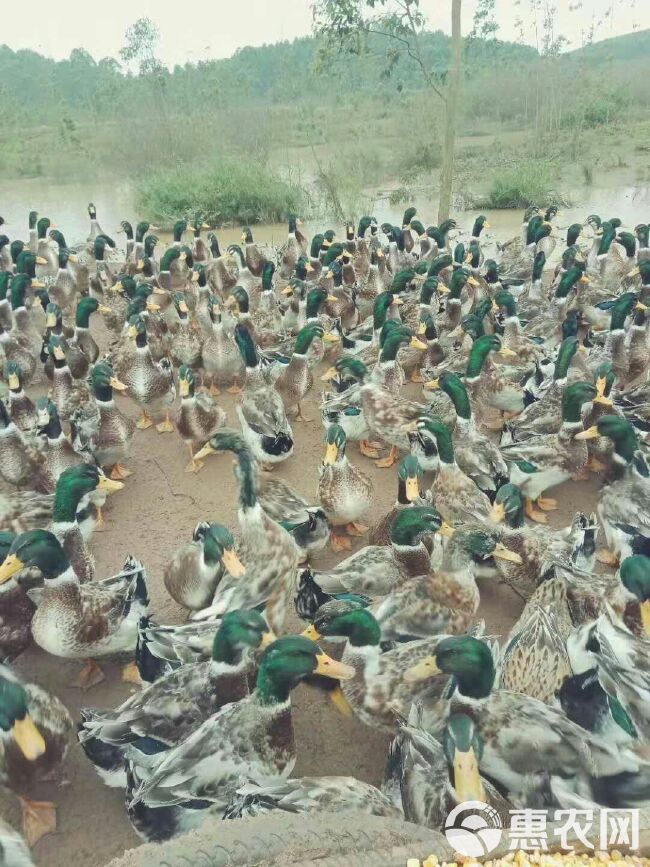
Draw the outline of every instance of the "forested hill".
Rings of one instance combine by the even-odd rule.
[[[650,29],[603,40],[571,52],[567,56],[571,58],[578,58],[595,63],[610,60],[626,62],[642,59],[647,60],[650,55]]]
[[[164,69],[159,73],[166,106],[171,114],[200,110],[206,103],[213,106],[223,102],[284,104],[296,101],[315,101],[333,104],[342,98],[346,86],[356,91],[380,87],[386,68],[385,41],[371,47],[371,54],[328,63],[326,74],[321,74],[314,68],[319,44],[313,38],[301,38],[290,42],[240,49],[231,58],[175,67],[171,72]],[[150,83],[124,73],[118,62],[110,57],[96,61],[83,48],[75,49],[67,60],[55,61],[28,50],[14,51],[0,44],[0,114],[6,121],[17,120],[37,124],[59,121],[65,116],[80,120],[85,116],[101,118],[126,117],[139,110],[140,99],[152,98]],[[534,48],[495,40],[483,42],[476,40],[467,45],[465,60],[468,74],[488,67],[518,65],[536,59]],[[425,50],[432,67],[444,76],[449,52],[449,39],[442,32],[431,32],[424,39]],[[398,58],[390,77],[390,88],[417,87],[422,83],[418,68],[407,58]]]

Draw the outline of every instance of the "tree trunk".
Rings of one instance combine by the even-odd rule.
[[[452,0],[452,24],[451,63],[445,115],[445,131],[443,157],[440,180],[440,194],[438,216],[438,225],[449,217],[451,206],[454,170],[454,161],[457,115],[460,92],[462,42],[461,25],[461,12],[462,0]]]

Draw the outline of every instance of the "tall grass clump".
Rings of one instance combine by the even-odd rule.
[[[304,194],[298,187],[284,180],[263,165],[223,156],[217,163],[204,167],[181,166],[160,169],[144,177],[136,186],[136,200],[141,211],[161,226],[169,226],[180,217],[192,218],[198,214],[210,224],[216,226],[230,223],[251,224],[262,222],[276,222],[284,220],[289,213],[300,212]]]
[[[553,169],[551,165],[539,162],[528,162],[512,168],[498,171],[494,176],[487,196],[481,200],[482,207],[497,209],[524,208],[533,204],[542,204],[550,202],[560,205],[566,205],[570,203],[567,195],[560,192],[553,185]]]

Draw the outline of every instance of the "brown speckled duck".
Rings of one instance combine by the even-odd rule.
[[[346,436],[342,427],[333,423],[328,429],[326,437],[326,453],[319,473],[318,492],[319,500],[330,522],[336,528],[344,527],[348,536],[335,529],[331,531],[331,543],[334,550],[350,550],[351,546],[349,535],[360,536],[366,533],[368,529],[357,520],[368,510],[372,498],[373,486],[368,476],[350,463],[346,455]]]
[[[120,360],[116,367],[116,372],[120,381],[126,385],[130,395],[142,409],[142,415],[137,424],[138,429],[148,429],[153,423],[150,416],[165,412],[165,420],[155,426],[159,433],[174,431],[169,417],[170,407],[174,402],[176,395],[171,366],[167,358],[155,363],[149,349],[145,322],[142,316],[136,315],[130,319],[128,337],[135,342],[135,354]]]
[[[181,404],[176,416],[176,426],[180,435],[189,448],[191,461],[185,469],[189,472],[197,472],[203,465],[194,458],[194,449],[198,446],[203,446],[226,422],[226,413],[210,395],[195,390],[195,376],[193,370],[187,366],[181,366],[179,373],[179,392],[181,400]]]

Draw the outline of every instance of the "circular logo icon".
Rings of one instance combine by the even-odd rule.
[[[445,822],[445,836],[454,850],[463,855],[476,858],[488,855],[498,846],[502,836],[502,822],[498,813],[492,806],[480,801],[467,801],[458,805],[449,813]]]

